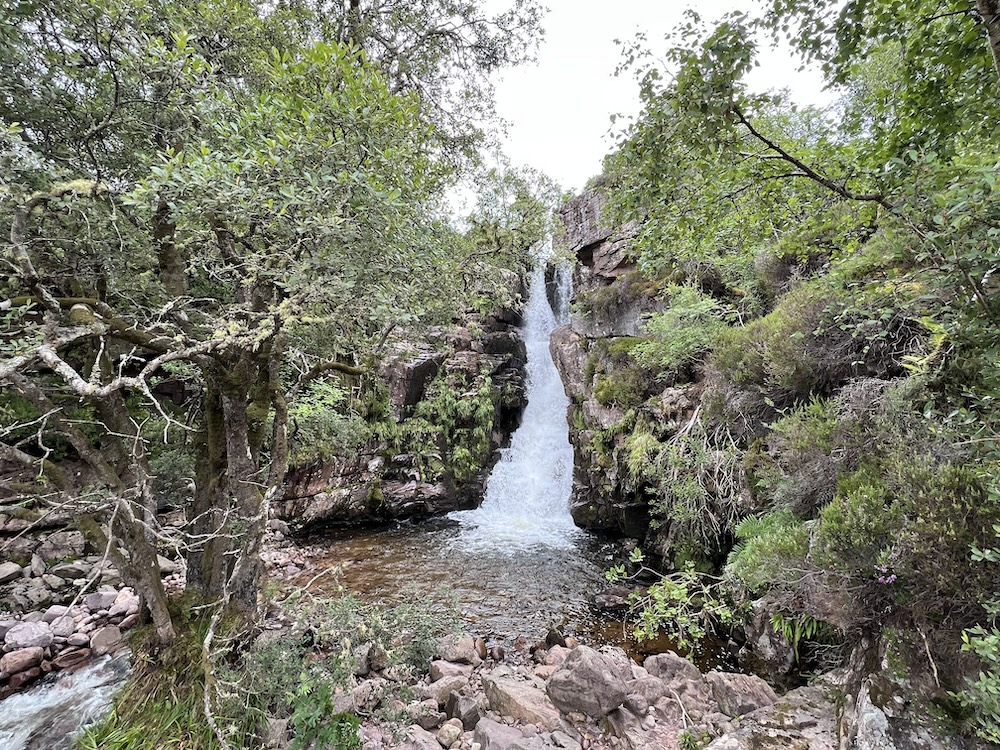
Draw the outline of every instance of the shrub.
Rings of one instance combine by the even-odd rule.
[[[725,326],[723,319],[724,308],[721,303],[690,286],[670,286],[667,290],[670,305],[665,312],[651,314],[646,323],[646,330],[651,338],[638,344],[632,352],[637,364],[658,373],[659,380],[674,377],[682,370],[700,359],[714,344],[715,340]]]

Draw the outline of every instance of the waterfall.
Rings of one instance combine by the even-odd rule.
[[[527,403],[520,426],[488,479],[484,501],[478,509],[449,514],[464,526],[455,543],[464,547],[514,552],[541,547],[570,547],[578,532],[567,507],[572,485],[573,450],[568,438],[567,411],[569,402],[549,351],[549,337],[558,322],[546,296],[543,262],[533,271],[522,331],[527,351]],[[568,295],[561,287],[557,299],[567,301],[559,315],[568,315]],[[566,286],[570,274],[557,270],[560,287]]]

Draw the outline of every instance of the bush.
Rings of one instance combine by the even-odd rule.
[[[700,359],[714,344],[716,338],[725,327],[723,319],[724,307],[716,300],[689,286],[672,286],[667,289],[669,304],[667,311],[651,314],[646,323],[646,330],[651,338],[638,344],[633,351],[633,356],[639,365],[658,373],[657,377],[661,380],[677,376],[681,371]]]

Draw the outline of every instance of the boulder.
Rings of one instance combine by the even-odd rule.
[[[0,584],[4,584],[22,577],[23,568],[15,562],[4,562],[0,564]]]
[[[85,546],[85,541],[82,533],[78,531],[61,531],[49,535],[36,550],[36,554],[45,564],[70,557],[79,557],[83,553]]]
[[[54,637],[63,638],[68,638],[76,631],[76,623],[71,616],[65,615],[54,619],[50,626]]]
[[[448,717],[460,720],[465,729],[470,731],[474,729],[481,717],[479,703],[473,698],[464,696],[457,692],[452,691],[449,696],[445,706],[445,711]]]
[[[483,684],[491,709],[503,716],[511,717],[529,723],[542,725],[549,729],[554,729],[560,726],[560,714],[544,691],[528,682],[490,675],[483,675]]]
[[[92,634],[90,641],[90,646],[95,656],[100,656],[114,651],[122,644],[122,637],[121,632],[117,626],[109,625],[101,628]]]
[[[470,635],[451,635],[440,639],[437,644],[437,654],[441,659],[449,662],[467,664],[478,666],[482,661],[479,655],[475,638]]]
[[[422,687],[420,691],[424,698],[435,700],[439,706],[443,706],[446,702],[451,692],[459,692],[468,685],[469,681],[466,677],[459,676],[453,677],[445,677]]]
[[[701,673],[693,663],[673,653],[668,652],[647,657],[642,665],[651,676],[658,678],[667,684],[681,680],[697,680],[701,678]]]
[[[411,725],[407,731],[407,742],[402,746],[408,750],[441,750],[441,746],[438,741],[435,735],[417,725]]]
[[[9,629],[5,636],[4,643],[11,650],[15,650],[36,647],[46,648],[51,645],[53,636],[50,626],[43,622],[20,622]]]
[[[839,711],[835,702],[823,691],[814,687],[803,687],[790,691],[773,704],[741,717],[738,728],[719,737],[708,746],[711,750],[758,750],[762,748],[788,748],[792,750],[838,750],[841,746],[837,718]]]
[[[548,683],[547,690],[553,704],[562,711],[569,712],[578,711],[596,718],[603,717],[622,704],[626,696],[626,683],[632,679],[630,667],[620,659],[585,646],[579,646],[573,650],[560,669],[553,674]]]
[[[704,679],[710,687],[714,698],[721,712],[731,717],[743,715],[776,702],[779,698],[772,688],[762,679],[754,675],[714,672],[709,672]]]
[[[637,714],[643,714],[661,698],[667,694],[669,688],[665,682],[659,678],[649,675],[629,681],[626,685],[626,693],[625,704],[627,708]]]
[[[0,659],[0,672],[11,675],[31,669],[40,665],[44,656],[44,649],[36,646],[21,649],[5,654]]]
[[[442,747],[448,748],[460,738],[464,730],[462,722],[456,719],[450,719],[442,725],[436,734],[436,738]]]
[[[19,690],[26,685],[32,682],[42,675],[42,671],[40,667],[34,667],[28,670],[14,674],[9,678],[8,687],[15,691]]]
[[[72,669],[86,662],[92,656],[92,651],[87,648],[76,648],[61,652],[52,662],[54,667],[61,670],[68,669]]]
[[[477,724],[474,731],[474,742],[479,743],[481,750],[505,750],[515,743],[523,738],[521,731],[516,728],[499,723],[488,718],[482,718]]]
[[[436,660],[431,662],[429,670],[430,677],[434,681],[447,677],[454,677],[458,676],[468,678],[471,676],[473,668],[470,664],[458,664],[443,660]]]
[[[98,612],[102,610],[108,610],[114,603],[119,593],[113,591],[100,591],[89,594],[84,597],[84,605],[92,612]]]

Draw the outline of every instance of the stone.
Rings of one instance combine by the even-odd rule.
[[[139,612],[140,601],[138,596],[129,589],[122,589],[117,595],[109,610],[109,617],[122,617]]]
[[[467,678],[471,677],[473,667],[469,664],[457,664],[449,661],[441,660],[435,660],[430,663],[429,672],[430,676],[433,681],[439,680],[445,677],[454,677],[459,676]]]
[[[706,683],[710,686],[714,698],[721,712],[731,717],[747,714],[759,708],[773,704],[778,700],[777,694],[764,680],[757,676],[731,673],[711,672],[704,677]]]
[[[412,725],[407,731],[407,743],[403,746],[411,750],[440,750],[441,746],[438,741],[436,736],[428,731],[417,725]]]
[[[423,728],[429,730],[440,726],[447,717],[444,713],[439,711],[438,704],[435,699],[431,698],[420,702],[409,704],[404,710],[407,716]]]
[[[42,620],[47,623],[51,623],[58,618],[65,616],[69,611],[68,607],[61,605],[52,605],[43,613]]]
[[[4,640],[6,646],[13,650],[36,647],[46,648],[51,645],[53,637],[51,629],[47,623],[41,622],[20,622],[8,630]]]
[[[491,709],[503,716],[511,717],[528,723],[539,724],[549,729],[559,728],[561,722],[559,713],[545,692],[528,682],[490,675],[484,675],[482,681]]]
[[[119,625],[119,629],[123,631],[127,630],[135,626],[140,621],[140,615],[136,613],[123,618]]]
[[[509,746],[508,750],[549,750],[552,746],[546,742],[541,736],[530,736],[515,742]]]
[[[80,632],[76,632],[67,637],[67,645],[73,647],[89,646],[90,638],[87,634]]]
[[[76,623],[71,616],[62,616],[52,621],[50,625],[54,637],[59,638],[68,638],[76,631]]]
[[[265,739],[265,747],[269,750],[284,750],[288,747],[289,743],[288,729],[289,719],[269,717],[267,721],[267,727]]]
[[[181,569],[181,565],[177,562],[158,554],[157,557],[157,562],[161,575],[167,575],[179,572]]]
[[[44,574],[42,578],[46,586],[54,590],[58,590],[65,587],[67,583],[64,579],[58,576],[50,574]]]
[[[369,669],[374,672],[380,672],[386,669],[389,665],[389,659],[388,652],[381,644],[376,642],[371,644],[366,657]]]
[[[90,647],[96,656],[99,656],[113,652],[122,644],[122,638],[120,629],[116,626],[112,625],[108,625],[94,632],[90,640]]]
[[[77,648],[64,651],[52,660],[53,667],[61,670],[72,669],[83,664],[91,657],[93,652],[88,648]]]
[[[0,584],[4,584],[22,577],[23,572],[23,568],[15,562],[4,562],[0,564]]]
[[[456,719],[448,719],[441,727],[436,734],[436,738],[442,747],[447,748],[459,740],[464,730],[462,722]]]
[[[474,742],[480,744],[482,750],[505,750],[524,737],[517,728],[501,724],[488,718],[482,718],[477,724],[474,731]]]
[[[92,612],[98,612],[102,610],[107,610],[114,604],[117,597],[117,592],[113,591],[98,591],[85,596],[83,601],[85,606]]]
[[[651,655],[644,661],[643,666],[650,675],[659,679],[666,683],[671,683],[684,680],[700,680],[701,672],[693,663],[674,653],[667,652],[661,654]]]
[[[570,649],[565,647],[556,645],[548,649],[546,656],[545,663],[546,665],[555,666],[561,666],[572,651]]]
[[[93,567],[91,564],[81,561],[74,561],[76,562],[64,563],[55,566],[51,571],[51,573],[65,579],[72,580],[83,578],[87,578],[91,572]]]
[[[477,650],[475,639],[470,635],[455,635],[444,637],[438,641],[437,655],[443,660],[455,663],[470,664],[477,667],[482,661]]]
[[[445,706],[445,711],[448,717],[459,720],[465,729],[470,731],[474,729],[481,717],[481,714],[478,702],[473,698],[464,696],[457,692],[452,691],[449,696]]]
[[[625,705],[628,709],[637,714],[643,714],[669,691],[665,682],[659,678],[648,675],[626,682],[626,692]]]
[[[581,750],[581,744],[562,731],[553,731],[550,736],[550,740],[553,746],[567,750]]]
[[[455,691],[458,692],[467,686],[469,682],[467,678],[459,676],[453,677],[445,677],[422,687],[420,690],[424,698],[433,698],[439,706],[443,706],[446,702],[451,692]]]
[[[9,620],[0,620],[0,643],[4,640],[8,631],[13,627],[18,624],[17,620],[7,619]]]
[[[23,672],[40,665],[44,656],[44,649],[36,646],[24,648],[5,654],[0,660],[0,672],[6,673],[12,675],[16,673]]]
[[[585,646],[579,646],[573,650],[560,669],[553,674],[547,685],[548,694],[555,707],[566,712],[578,711],[596,718],[603,717],[622,704],[626,696],[626,682],[631,679],[631,669],[619,659]]]
[[[841,732],[837,718],[841,709],[824,691],[811,686],[791,690],[773,704],[741,717],[737,728],[730,727],[708,746],[712,750],[759,750],[763,748],[787,748],[791,750],[840,750]],[[854,743],[853,748],[862,746]]]
[[[42,675],[42,671],[40,667],[35,667],[28,670],[13,675],[9,678],[8,685],[14,691],[19,690],[26,685],[32,682]]]
[[[61,531],[49,535],[37,549],[37,554],[42,561],[46,563],[71,557],[79,557],[83,553],[85,546],[85,541],[82,533],[78,531]]]

